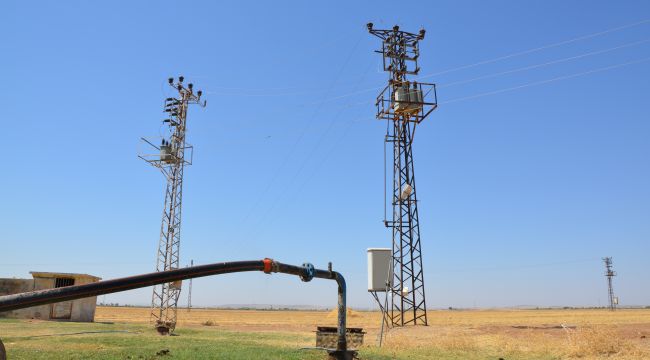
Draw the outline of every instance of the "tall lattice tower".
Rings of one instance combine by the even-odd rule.
[[[612,257],[606,257],[602,259],[604,260],[606,270],[605,275],[607,279],[608,287],[608,305],[610,311],[614,311],[618,303],[618,298],[614,296],[613,287],[612,282],[613,284],[613,277],[617,275],[615,271],[613,271],[612,264]]]
[[[412,143],[416,126],[430,114],[437,106],[437,101],[435,84],[409,81],[407,75],[418,75],[419,41],[424,38],[425,30],[420,30],[418,34],[400,31],[398,25],[389,30],[381,30],[373,29],[373,23],[368,23],[368,31],[382,40],[382,48],[376,52],[382,54],[384,71],[389,73],[388,84],[376,99],[377,110],[375,118],[387,121],[386,145],[392,144],[393,154],[393,185],[390,200],[392,207],[392,220],[385,216],[384,222],[385,226],[392,229],[392,274],[387,282],[385,308],[385,320],[389,326],[420,325],[427,325],[427,316],[416,191],[412,147]]]
[[[161,170],[167,181],[159,242],[157,252],[156,271],[165,271],[179,268],[183,179],[184,166],[191,165],[193,152],[193,147],[186,142],[187,118],[187,112],[190,104],[206,105],[205,101],[201,102],[201,90],[194,93],[193,84],[183,85],[184,78],[180,76],[176,82],[174,78],[169,78],[169,85],[177,92],[178,96],[165,99],[163,110],[166,116],[162,121],[168,133],[163,135],[156,141],[150,141],[144,138],[141,139],[156,150],[154,154],[141,154],[140,157],[155,167]],[[175,330],[177,316],[177,305],[181,289],[181,281],[154,286],[150,319],[160,334],[169,334]]]

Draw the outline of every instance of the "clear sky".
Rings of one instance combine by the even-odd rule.
[[[414,148],[428,306],[605,305],[606,287],[602,257],[611,255],[618,275],[613,286],[623,305],[650,304],[650,140],[649,106],[650,80],[650,3],[646,1],[584,1],[495,1],[355,2],[306,1],[302,2],[58,1],[6,1],[0,14],[0,54],[3,155],[0,183],[0,277],[28,277],[31,270],[90,273],[107,279],[153,271],[164,196],[163,175],[137,158],[140,137],[159,135],[163,99],[170,94],[165,83],[169,76],[183,75],[205,93],[209,106],[189,112],[188,141],[195,146],[194,163],[185,173],[181,256],[182,264],[269,258],[291,263],[309,261],[322,268],[330,261],[348,278],[350,303],[354,308],[374,305],[366,290],[366,248],[390,246],[390,231],[383,227],[383,140],[386,124],[374,119],[374,99],[387,77],[380,69],[379,40],[368,34],[364,25],[371,20],[377,29],[398,24],[407,31],[428,30],[421,44],[421,75],[438,84],[440,107],[418,127]],[[302,304],[332,306],[336,299],[335,284],[318,280],[304,286],[297,278],[253,273],[194,280],[194,305],[247,304]],[[109,302],[149,304],[151,288],[107,296]]]

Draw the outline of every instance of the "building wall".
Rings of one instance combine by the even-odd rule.
[[[75,300],[73,302],[71,317],[70,321],[83,322],[93,322],[94,320],[97,298],[98,297],[91,297]],[[94,282],[91,278],[75,278],[75,285],[81,285],[89,283]]]
[[[14,294],[24,292],[54,288],[55,282],[55,278],[37,277],[33,279],[0,279],[0,296]],[[71,312],[70,319],[62,319],[63,321],[86,322],[93,322],[96,308],[96,296],[72,301]],[[49,304],[5,312],[0,312],[0,317],[49,320],[60,320],[58,319],[51,319],[52,308],[58,304]],[[93,279],[86,277],[75,278],[75,285],[80,285],[93,282]]]
[[[35,290],[34,285],[34,279],[0,279],[0,296],[31,291]],[[49,305],[43,305],[24,309],[20,309],[7,312],[0,312],[0,317],[15,318],[42,319],[49,319]]]
[[[33,288],[33,280],[29,279],[0,279],[0,296],[5,295],[13,294],[22,292],[31,291]]]

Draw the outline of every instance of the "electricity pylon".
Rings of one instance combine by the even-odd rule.
[[[427,325],[427,316],[417,202],[412,147],[413,138],[416,126],[437,107],[437,101],[435,84],[410,81],[405,76],[418,74],[419,42],[424,38],[425,30],[420,30],[418,34],[400,31],[398,25],[389,30],[381,30],[373,29],[373,23],[368,23],[368,31],[382,40],[382,48],[376,52],[382,54],[384,71],[389,73],[388,84],[376,99],[377,110],[376,119],[389,121],[385,142],[393,147],[393,186],[391,198],[392,212],[392,219],[388,220],[386,214],[384,220],[385,226],[392,229],[392,272],[387,283],[384,319],[388,326]]]
[[[158,151],[154,154],[143,154],[139,156],[155,167],[161,170],[167,182],[159,243],[157,252],[156,271],[165,271],[179,268],[183,179],[184,166],[192,164],[193,147],[186,143],[187,110],[190,104],[198,104],[203,107],[207,104],[203,100],[201,104],[201,91],[194,93],[193,84],[183,85],[184,78],[180,76],[176,82],[173,78],[169,78],[169,85],[178,92],[178,96],[167,98],[164,103],[163,111],[168,116],[162,120],[169,133],[160,139],[160,145],[143,138],[141,139]],[[168,334],[174,331],[177,319],[177,305],[181,290],[181,281],[154,286],[152,297],[150,320],[160,334]]]
[[[608,303],[610,311],[614,311],[618,303],[618,298],[614,296],[612,281],[613,283],[613,277],[617,275],[615,271],[613,271],[612,266],[612,257],[604,257],[603,260],[605,264],[606,269],[605,276],[607,277],[608,289]]]

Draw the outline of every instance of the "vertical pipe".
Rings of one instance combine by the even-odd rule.
[[[338,286],[338,334],[337,351],[347,351],[346,328],[346,284],[343,276],[336,272],[332,272],[337,282]]]
[[[302,281],[310,281],[312,277],[326,279],[335,280],[338,285],[338,299],[337,334],[338,338],[336,351],[340,353],[347,353],[346,326],[346,283],[344,277],[340,273],[331,270],[331,265],[328,266],[328,270],[317,269],[313,269],[313,273],[310,274],[308,270],[305,266],[299,266],[289,265],[277,262],[271,260],[272,263],[268,272],[277,272],[296,275],[300,276]]]

